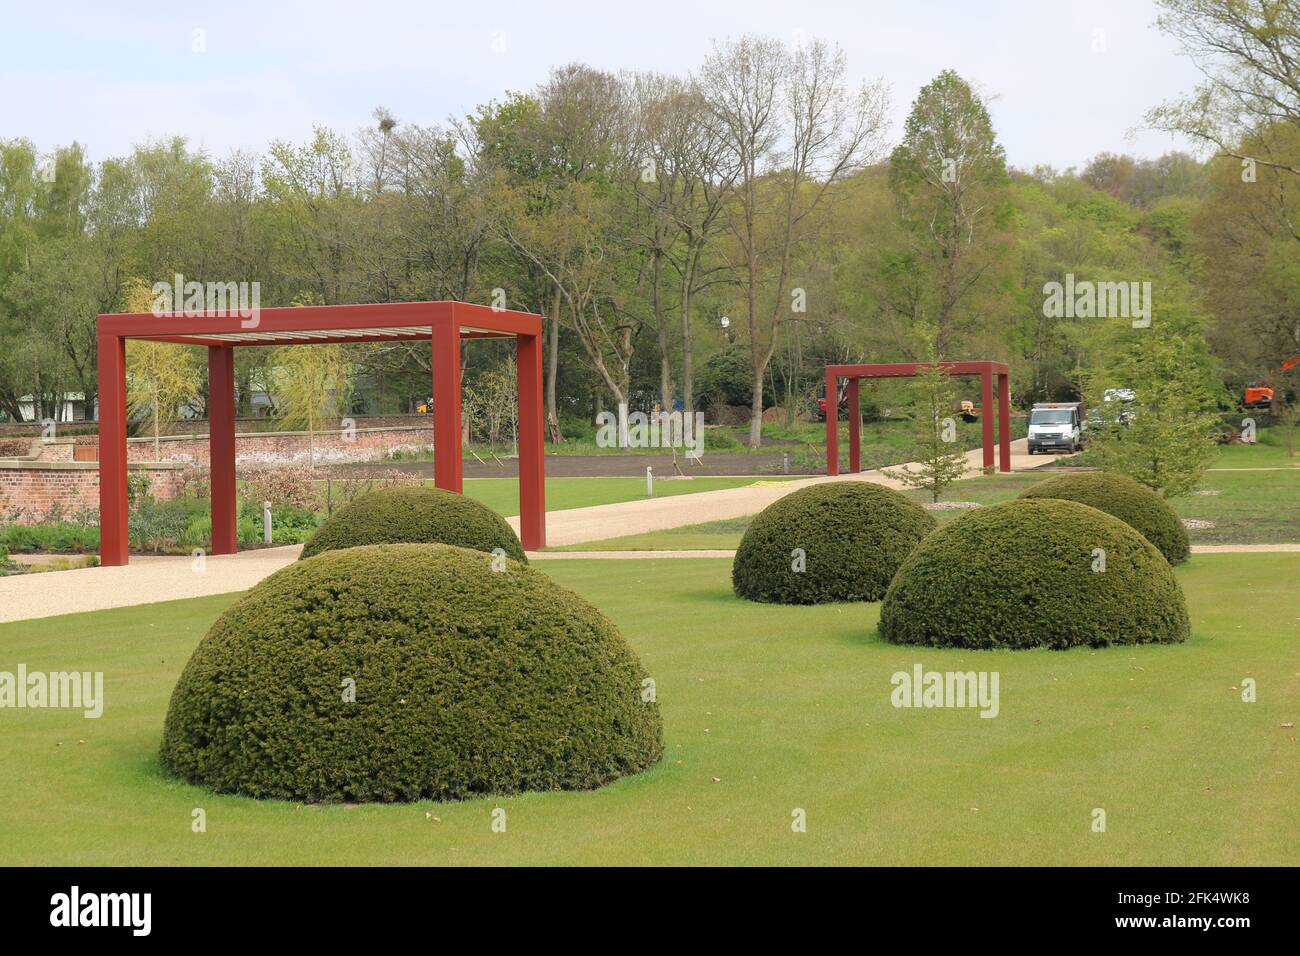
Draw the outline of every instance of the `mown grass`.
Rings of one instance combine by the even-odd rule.
[[[1252,446],[1222,446],[1195,493],[1169,501],[1180,517],[1212,522],[1215,527],[1188,529],[1192,544],[1264,544],[1300,542],[1300,468],[1272,467],[1277,446],[1263,444]],[[747,516],[646,533],[616,537],[555,549],[571,551],[622,550],[735,550],[752,516]],[[965,479],[951,485],[943,494],[941,501],[993,504],[1018,496],[1024,489],[1048,476],[1040,472]],[[962,509],[935,511],[940,524],[960,516]],[[918,502],[931,501],[927,492],[912,490],[904,493]]]
[[[103,670],[107,704],[98,721],[65,710],[0,710],[0,864],[957,864],[1295,864],[1300,834],[1293,798],[1300,783],[1300,745],[1293,724],[1300,709],[1300,555],[1201,555],[1177,570],[1191,607],[1195,636],[1185,645],[1067,651],[979,652],[902,648],[882,643],[873,632],[879,605],[780,607],[742,603],[729,590],[729,562],[719,560],[573,561],[538,565],[600,606],[618,623],[656,681],[665,726],[666,756],[656,768],[594,792],[536,794],[444,804],[313,806],[218,796],[166,777],[156,757],[168,700],[181,668],[211,621],[237,597],[229,595],[0,625],[0,668]],[[971,710],[904,710],[890,705],[891,675],[918,664],[933,670],[996,670],[1000,676],[1000,716],[984,720]],[[1259,685],[1258,703],[1242,703],[1239,687],[1247,676]],[[492,810],[507,809],[506,833],[492,832]],[[806,811],[807,833],[790,829],[794,810]],[[190,829],[196,807],[206,812],[206,833]],[[1106,833],[1091,829],[1097,808],[1106,811]]]
[[[646,499],[646,480],[642,477],[611,477],[607,478],[551,478],[546,480],[546,508],[548,512]],[[465,479],[463,485],[465,494],[482,502],[504,516],[519,515],[518,480],[514,478],[488,478],[484,479]],[[654,480],[654,497],[666,497],[727,489],[751,484],[758,479],[747,477],[701,477],[685,479],[659,477]]]

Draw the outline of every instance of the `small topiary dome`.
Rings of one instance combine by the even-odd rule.
[[[937,522],[926,510],[896,491],[860,480],[814,484],[777,500],[754,518],[746,531],[735,556],[732,573],[734,591],[740,596],[755,601],[794,604],[810,604],[837,601],[875,601],[881,598],[899,565]]]
[[[410,801],[546,790],[589,789],[651,766],[662,754],[660,710],[644,691],[645,671],[614,625],[597,609],[538,570],[513,562],[494,572],[492,556],[447,545],[369,545],[335,551],[291,565],[267,578],[221,615],[196,648],[172,695],[161,747],[162,764],[186,781],[224,793],[306,801]]]
[[[1184,597],[1169,565],[1152,544],[1124,522],[1089,506],[1058,499],[1022,498],[967,513],[928,536],[899,569],[882,605],[878,632],[887,642],[982,649],[1179,642],[1189,637],[1190,627]]]
[[[523,562],[527,560],[520,541],[503,518],[481,503],[463,495],[426,485],[413,485],[386,488],[361,494],[329,517],[303,548],[301,558],[308,558],[327,551],[369,544],[402,543],[440,543],[487,552],[501,547],[507,556]]]
[[[1020,494],[1021,498],[1053,498],[1074,501],[1094,507],[1122,520],[1141,533],[1173,564],[1186,560],[1190,552],[1188,534],[1179,517],[1159,494],[1129,477],[1109,472],[1085,472],[1077,474],[1060,474],[1036,483]]]

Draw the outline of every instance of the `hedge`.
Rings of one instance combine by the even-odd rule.
[[[1058,499],[1022,498],[967,513],[928,536],[900,568],[885,597],[880,614],[879,634],[893,643],[985,649],[1178,642],[1188,639],[1190,628],[1184,597],[1167,561],[1150,542],[1124,522],[1086,505]]]
[[[162,764],[181,779],[222,793],[313,802],[442,800],[527,791],[590,789],[652,765],[662,755],[661,716],[638,660],[612,623],[598,609],[535,569],[511,561],[499,572],[489,554],[442,545],[374,545],[334,551],[288,566],[257,585],[215,622],[189,660],[172,695],[161,747]]]
[[[301,557],[305,559],[332,550],[370,544],[395,543],[439,543],[488,552],[501,547],[507,556],[523,562],[527,560],[520,541],[503,518],[481,503],[463,495],[425,485],[411,485],[374,490],[360,495],[328,518],[304,547]]]
[[[869,482],[845,481],[811,485],[779,499],[754,518],[742,538],[733,563],[733,588],[738,595],[753,601],[794,604],[810,604],[835,601],[879,601],[901,562],[937,523],[927,511],[896,491]]]
[[[1108,472],[1085,472],[1077,474],[1060,474],[1037,483],[1020,493],[1022,498],[1053,498],[1073,501],[1092,506],[1124,521],[1144,536],[1173,564],[1186,560],[1191,552],[1188,534],[1178,515],[1158,493],[1127,476]]]

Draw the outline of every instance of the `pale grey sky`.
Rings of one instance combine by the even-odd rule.
[[[794,42],[799,34],[824,37],[842,45],[855,78],[885,78],[892,90],[895,137],[919,87],[951,66],[991,97],[996,127],[1013,166],[1080,165],[1103,149],[1152,156],[1186,144],[1147,130],[1128,136],[1150,106],[1191,89],[1199,74],[1154,27],[1153,0],[935,0],[783,3],[766,0],[607,0],[603,2],[349,2],[289,3],[224,0],[217,2],[58,3],[0,0],[0,138],[26,137],[44,151],[77,139],[95,160],[124,153],[144,140],[179,135],[219,156],[237,147],[261,152],[272,139],[307,140],[315,124],[350,133],[369,123],[375,106],[384,105],[401,121],[429,124],[463,114],[508,90],[527,90],[544,80],[550,67],[577,60],[602,68],[687,73],[707,55],[711,40],[753,31]]]

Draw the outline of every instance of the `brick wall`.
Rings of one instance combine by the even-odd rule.
[[[385,459],[394,450],[417,451],[433,447],[432,425],[404,425],[363,428],[345,431],[317,432],[314,443],[316,462],[376,461]],[[236,464],[283,464],[308,461],[312,445],[305,432],[255,432],[236,434]],[[209,465],[208,436],[172,435],[159,438],[159,452],[155,454],[153,438],[128,438],[128,462],[164,461]],[[96,444],[96,436],[77,436],[34,445],[40,461],[73,461],[73,445]]]
[[[57,503],[64,512],[99,508],[99,475],[97,463],[49,462],[15,462],[11,460],[0,462],[0,506],[7,512],[6,519],[25,524],[40,522]],[[161,464],[154,467],[130,467],[131,475],[146,474],[151,480],[150,494],[159,499],[172,499],[182,492],[184,467],[180,465]]]

